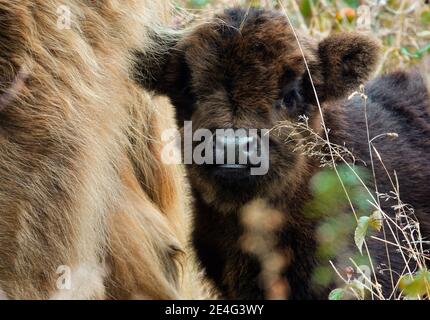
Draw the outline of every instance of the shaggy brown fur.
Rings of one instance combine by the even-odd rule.
[[[309,124],[314,131],[322,134],[321,120],[312,86],[298,44],[285,16],[269,11],[232,9],[190,32],[179,41],[159,74],[160,78],[148,78],[140,73],[140,81],[144,86],[169,95],[178,112],[179,121],[193,120],[193,131],[203,127],[212,130],[219,128],[271,128],[281,121],[296,122],[300,114],[309,117]],[[289,130],[270,135],[270,170],[266,176],[251,176],[248,169],[234,169],[213,165],[190,165],[188,170],[195,197],[194,243],[199,257],[208,274],[227,298],[264,298],[265,293],[259,281],[260,265],[255,256],[243,252],[240,241],[243,231],[239,215],[242,209],[256,199],[263,199],[264,205],[285,213],[285,227],[278,235],[279,249],[290,253],[290,263],[283,275],[289,286],[290,299],[328,298],[326,289],[314,287],[311,283],[312,271],[319,262],[316,253],[315,229],[318,223],[303,213],[304,205],[312,198],[308,187],[310,178],[320,169],[318,161],[293,151],[295,144],[285,143]],[[399,133],[402,138],[391,144],[376,143],[390,171],[397,170],[402,191],[403,201],[414,205],[425,236],[430,234],[428,172],[430,157],[428,150],[430,121],[428,115],[429,95],[419,74],[400,72],[376,80],[368,85],[370,104],[369,119],[372,135],[394,131]],[[300,39],[324,113],[332,142],[350,147],[360,159],[369,162],[368,148],[361,99],[346,103],[341,100],[370,76],[378,60],[378,44],[370,37],[354,33],[332,35],[319,44],[300,35]],[[376,169],[381,191],[386,192],[389,186],[383,168],[379,165]],[[371,244],[377,264],[386,253],[381,245]],[[401,271],[401,261],[393,257],[392,265],[395,271]]]
[[[187,223],[185,213],[184,182],[180,168],[162,165],[160,132],[174,123],[168,107],[156,106],[129,76],[133,51],[138,49],[148,53],[166,50],[164,41],[155,42],[148,35],[148,30],[157,30],[155,22],[160,19],[164,3],[142,0],[105,1],[75,0],[0,0],[0,291],[11,299],[85,298],[145,298],[168,299],[184,297],[183,291],[190,279],[180,271],[186,269],[184,258]],[[56,283],[60,275],[56,273],[58,267],[65,265],[72,269],[72,290],[58,290]],[[57,28],[59,5],[65,5],[71,10],[71,29]]]

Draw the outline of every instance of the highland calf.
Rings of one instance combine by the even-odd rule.
[[[323,118],[332,144],[345,145],[370,168],[369,146],[365,118],[367,114],[370,137],[381,136],[372,143],[384,162],[385,168],[377,160],[374,168],[379,193],[392,191],[386,172],[397,172],[403,202],[413,206],[424,237],[430,237],[430,206],[428,181],[430,177],[430,136],[429,95],[422,77],[417,71],[401,71],[381,77],[367,84],[365,91],[368,97],[366,113],[360,96],[347,100],[347,96],[369,78],[378,61],[378,43],[369,36],[357,34],[335,34],[318,43],[301,35],[297,39],[285,16],[275,12],[253,9],[247,10],[231,9],[204,24],[185,34],[164,57],[163,61],[150,77],[139,69],[137,76],[142,85],[159,93],[168,95],[176,108],[178,121],[191,120],[194,131],[205,127],[213,132],[217,129],[270,129],[281,123],[297,123],[300,116],[305,116],[310,130],[325,138],[325,133],[321,124]],[[315,268],[324,263],[317,255],[316,229],[319,223],[305,212],[312,195],[309,186],[311,178],[321,170],[319,160],[297,151],[297,145],[287,140],[292,131],[287,127],[270,133],[270,165],[268,174],[260,176],[250,174],[251,164],[194,164],[187,166],[194,196],[195,221],[193,239],[197,254],[208,275],[226,298],[256,299],[269,297],[260,280],[261,262],[255,255],[244,252],[242,244],[244,230],[240,216],[242,211],[255,205],[257,209],[281,213],[285,226],[276,233],[276,249],[288,254],[288,262],[282,274],[290,299],[324,299],[328,297],[327,288],[314,284],[311,278]],[[369,247],[376,266],[387,259],[387,251],[382,243],[369,241]],[[401,273],[404,264],[391,246],[390,265],[393,271]],[[378,279],[384,290],[389,290],[390,281],[386,275]],[[397,133],[400,137],[392,141],[380,138],[391,132]],[[241,147],[240,139],[226,139],[225,144]],[[388,212],[393,203],[392,199],[381,204]],[[220,148],[212,141],[208,141],[214,149]]]

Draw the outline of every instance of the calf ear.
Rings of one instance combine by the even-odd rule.
[[[135,53],[136,63],[134,73],[136,81],[145,89],[160,94],[168,96],[177,110],[178,118],[181,120],[188,117],[188,111],[192,106],[194,99],[190,89],[191,75],[188,65],[186,61],[184,51],[180,44],[182,36],[180,32],[170,32],[168,33],[153,33],[151,37],[153,41],[153,46],[149,51],[139,52]]]
[[[374,71],[379,60],[380,46],[377,40],[369,36],[356,33],[339,33],[331,36],[322,41],[318,47],[318,51],[321,64],[322,79],[323,83],[319,89],[322,96],[326,100],[342,98],[357,88],[361,84],[368,80],[368,79]]]
[[[135,51],[135,58],[136,61],[134,71],[134,77],[141,86],[150,91],[154,91],[161,94],[168,94],[165,92],[166,72],[167,67],[171,62],[173,53],[177,44],[180,39],[179,33],[172,31],[159,31],[151,30],[148,35],[149,37],[148,42],[149,42],[144,51]]]

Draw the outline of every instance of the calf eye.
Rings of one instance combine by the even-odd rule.
[[[283,101],[284,105],[288,108],[295,107],[295,106],[297,102],[297,97],[298,95],[296,90],[291,90],[284,96]]]
[[[293,89],[289,91],[283,96],[280,107],[287,110],[292,110],[296,109],[299,98],[300,98],[298,93],[296,89]]]

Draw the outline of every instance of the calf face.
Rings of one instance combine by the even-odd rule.
[[[282,121],[297,121],[299,116],[304,115],[310,119],[309,123],[316,131],[320,130],[320,113],[315,93],[320,103],[343,97],[350,91],[366,80],[377,62],[378,44],[369,37],[357,34],[336,34],[319,43],[294,33],[285,15],[276,12],[253,9],[248,10],[230,9],[206,23],[185,34],[171,51],[160,60],[160,69],[151,77],[140,73],[138,78],[144,86],[170,97],[177,110],[179,124],[183,125],[184,121],[192,121],[193,131],[205,128],[215,133],[217,129],[243,129],[247,132],[251,129],[270,129]],[[267,160],[269,165],[267,174],[253,175],[251,170],[254,164],[249,162],[216,164],[192,164],[188,171],[193,186],[208,203],[216,206],[241,205],[254,197],[279,196],[288,197],[288,191],[293,189],[305,167],[303,157],[293,151],[294,146],[284,143],[289,132],[278,134],[259,131],[255,136],[224,138],[216,137],[211,142],[215,151],[232,145],[238,149],[248,144],[245,154],[249,158],[254,153],[259,153],[260,165]],[[258,146],[252,151],[250,145]],[[267,140],[268,150],[263,143]]]

